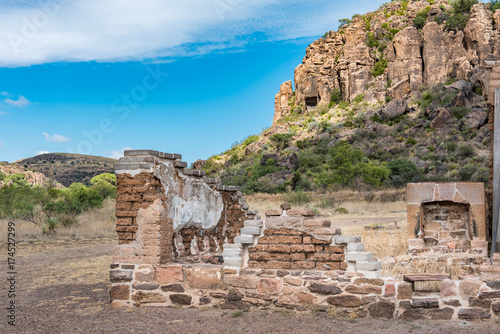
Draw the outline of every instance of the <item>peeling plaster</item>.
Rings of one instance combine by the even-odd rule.
[[[169,208],[169,216],[173,221],[174,232],[178,232],[184,228],[193,227],[203,229],[210,229],[216,226],[220,220],[224,208],[223,203],[222,195],[211,188],[201,180],[181,174],[169,161],[162,161],[162,163],[154,166],[153,171],[154,175],[160,180],[164,188],[167,199],[167,206]]]

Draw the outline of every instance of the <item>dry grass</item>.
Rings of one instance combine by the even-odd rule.
[[[115,211],[115,201],[107,198],[102,208],[97,209],[82,213],[77,219],[77,223],[70,227],[66,228],[61,226],[56,228],[56,233],[53,235],[43,235],[41,227],[30,222],[19,220],[15,220],[16,226],[16,241],[48,240],[55,239],[72,239],[70,240],[81,239],[110,238],[116,238],[115,227],[116,222]],[[6,243],[7,239],[7,220],[0,220],[0,242]]]

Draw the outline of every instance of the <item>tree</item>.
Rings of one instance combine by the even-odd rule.
[[[116,185],[117,179],[115,174],[107,173],[102,174],[98,175],[91,179],[92,189],[96,190],[100,195],[102,199],[111,198],[116,198]]]

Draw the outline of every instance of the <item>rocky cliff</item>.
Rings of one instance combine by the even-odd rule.
[[[294,70],[295,93],[291,89],[291,81],[285,82],[281,87],[276,97],[274,124],[292,111],[299,112],[311,109],[322,103],[328,104],[332,99],[332,92],[339,92],[343,101],[352,101],[359,96],[363,96],[366,101],[371,102],[414,97],[425,86],[431,86],[450,78],[469,80],[475,86],[480,86],[485,93],[489,93],[488,82],[484,77],[485,61],[500,59],[500,10],[492,12],[490,3],[479,3],[471,6],[470,13],[466,13],[467,22],[463,30],[447,23],[452,21],[452,8],[446,0],[435,1],[392,2],[383,6],[377,11],[354,17],[351,22],[337,31],[331,31],[323,37],[313,42],[307,49],[302,63]],[[422,23],[415,23],[417,17],[424,19]]]

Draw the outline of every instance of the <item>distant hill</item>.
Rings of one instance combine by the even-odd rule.
[[[90,181],[93,177],[102,173],[114,173],[114,165],[119,161],[114,159],[96,156],[64,153],[48,153],[17,161],[12,164],[21,166],[30,170],[44,174],[46,177],[54,179],[65,186],[68,186],[75,182],[80,182],[89,186]]]
[[[31,185],[35,186],[36,185],[45,185],[49,184],[53,187],[60,188],[64,187],[58,182],[54,182],[54,180],[45,176],[44,174],[38,172],[34,172],[27,169],[22,166],[15,164],[10,164],[6,162],[0,162],[0,173],[9,176],[19,174],[23,174],[25,175],[24,179]],[[4,180],[0,177],[0,188],[4,185],[9,184],[9,182]]]

